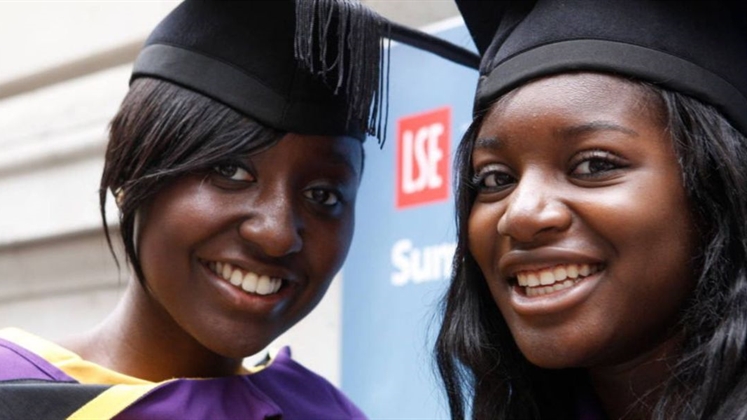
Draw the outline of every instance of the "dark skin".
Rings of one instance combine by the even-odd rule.
[[[167,185],[139,212],[138,251],[145,276],[145,287],[133,279],[117,309],[96,330],[62,344],[85,359],[121,373],[151,381],[159,381],[176,377],[217,377],[239,373],[242,359],[263,350],[273,340],[309,313],[321,299],[345,258],[352,238],[354,222],[354,205],[362,169],[362,145],[357,139],[288,134],[272,147],[253,156],[229,160],[211,169],[182,177]],[[254,280],[237,285],[230,283],[232,275]],[[224,277],[223,265],[229,266]]]
[[[673,357],[677,350],[678,340],[669,340],[666,345],[656,349],[651,353],[646,353],[631,361],[618,365],[606,367],[600,367],[591,372],[592,385],[611,419],[642,419],[649,418],[652,410],[656,403],[662,384],[663,379],[669,376]]]
[[[668,375],[667,359],[674,354],[679,340],[676,327],[684,303],[695,285],[691,258],[696,249],[695,228],[682,181],[681,170],[658,105],[641,87],[611,76],[583,73],[553,76],[524,85],[491,109],[478,133],[472,157],[478,192],[469,220],[470,250],[487,280],[490,291],[520,349],[530,362],[544,368],[585,367],[610,419],[647,417],[651,398]],[[518,284],[550,276],[544,283]]]

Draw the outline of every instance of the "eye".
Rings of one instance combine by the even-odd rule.
[[[313,188],[304,191],[304,195],[306,198],[324,206],[332,207],[340,203],[340,194],[336,192],[327,189],[317,188]]]
[[[245,182],[253,182],[255,179],[253,175],[247,170],[236,163],[229,162],[218,164],[213,167],[213,171],[222,177],[232,181]]]
[[[590,159],[592,160],[587,160],[581,163],[574,169],[573,173],[580,175],[592,175],[596,173],[605,171],[615,169],[616,166],[612,163],[604,160],[598,159]]]
[[[479,192],[494,192],[503,190],[515,182],[515,178],[508,173],[499,166],[495,165],[492,165],[478,170],[472,180],[472,186]]]
[[[580,154],[575,163],[570,174],[580,178],[592,178],[605,176],[616,170],[623,168],[625,165],[621,158],[611,152],[600,150],[591,150]]]

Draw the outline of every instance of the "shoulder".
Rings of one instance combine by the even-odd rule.
[[[366,419],[362,411],[339,390],[323,377],[313,372],[291,358],[289,347],[285,347],[278,352],[269,367],[249,376],[250,380],[259,386],[265,394],[280,406],[286,417],[291,418]]]
[[[21,345],[15,338],[24,336],[29,334],[20,330],[12,329],[4,329],[0,331],[0,365],[3,367],[0,371],[0,381],[9,381],[22,379],[26,379],[50,381],[72,381],[72,379],[66,375],[41,356]]]

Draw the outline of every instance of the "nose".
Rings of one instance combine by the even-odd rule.
[[[499,234],[509,237],[518,242],[528,243],[539,240],[541,236],[564,231],[570,226],[572,219],[571,211],[561,197],[562,190],[550,180],[536,175],[525,175],[519,182],[511,193],[506,209],[498,221],[497,228]]]
[[[298,212],[297,206],[291,194],[275,190],[262,193],[248,205],[250,210],[239,225],[239,233],[241,237],[261,250],[266,255],[272,257],[281,257],[298,252],[303,248],[302,230],[302,221]]]

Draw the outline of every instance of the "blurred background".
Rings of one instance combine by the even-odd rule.
[[[97,1],[0,1],[0,328],[15,326],[52,340],[93,327],[111,311],[130,276],[124,265],[118,270],[104,239],[98,205],[98,183],[103,164],[107,126],[125,94],[132,62],[151,29],[179,2],[173,1]],[[449,163],[452,150],[470,119],[469,114],[476,73],[441,60],[423,70],[433,58],[397,46],[393,47],[391,92],[397,92],[398,105],[390,107],[390,134],[383,150],[368,140],[366,179],[362,188],[356,237],[348,263],[317,310],[272,345],[292,345],[295,358],[342,388],[373,418],[447,418],[433,377],[426,332],[436,327],[430,322],[447,279],[453,241]],[[435,200],[398,201],[395,174],[403,161],[401,144],[431,118],[448,120],[440,172],[447,185]],[[366,4],[392,20],[450,37],[459,44],[473,48],[452,0],[362,0]],[[110,198],[107,210],[112,228],[116,226],[116,208]],[[380,190],[382,178],[374,176],[378,170],[386,177],[386,191]],[[381,236],[382,222],[389,229]],[[407,370],[417,364],[413,376]]]

